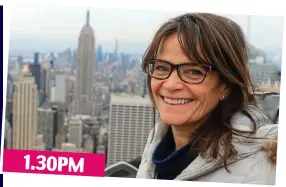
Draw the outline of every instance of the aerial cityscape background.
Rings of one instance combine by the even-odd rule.
[[[158,113],[154,112],[149,98],[145,76],[141,68],[141,59],[156,30],[163,22],[172,17],[181,14],[182,12],[90,8],[86,9],[79,7],[46,7],[28,8],[23,11],[22,7],[16,7],[12,9],[7,85],[5,125],[5,148],[19,149],[98,153],[106,154],[106,167],[121,161],[129,161],[141,155],[148,135],[153,125],[153,116],[158,117]],[[280,86],[283,25],[283,17],[231,15],[225,15],[241,25],[248,41],[249,63],[253,78],[259,86],[265,82]]]

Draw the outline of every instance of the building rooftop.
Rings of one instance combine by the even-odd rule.
[[[69,118],[71,120],[86,120],[91,119],[89,120],[94,120],[97,118],[95,117],[90,115],[86,115],[79,114],[75,115],[74,115]]]
[[[65,142],[63,144],[62,142],[62,147],[65,148],[76,148],[76,145],[71,143]]]
[[[45,111],[46,110],[51,111],[52,110],[51,105],[49,102],[46,102],[42,104],[43,105],[39,107],[38,110],[41,111]]]
[[[51,108],[47,108],[41,107],[37,109],[39,110],[37,111],[46,112],[52,112],[50,113],[54,112]]]
[[[120,162],[119,162],[107,167],[105,170],[105,175],[108,177],[117,177],[132,178],[136,178],[136,176],[138,169],[133,165],[129,163],[122,161]]]
[[[138,95],[124,94],[111,94],[111,100],[110,104],[113,105],[135,105],[133,106],[141,105],[145,105],[152,106],[151,101],[148,96],[143,97]]]
[[[94,36],[94,31],[90,24],[90,14],[88,9],[86,16],[86,23],[82,28],[80,34],[81,36],[85,35]]]

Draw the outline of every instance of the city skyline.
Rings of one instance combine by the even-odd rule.
[[[64,50],[72,46],[65,46],[61,51],[61,55],[57,56],[57,51],[48,51],[50,56],[41,54],[41,49],[32,50],[33,58],[28,60],[22,55],[16,55],[9,59],[9,72],[7,82],[6,121],[5,131],[9,133],[5,137],[5,148],[15,148],[11,142],[19,144],[23,142],[29,142],[28,150],[41,150],[75,152],[103,153],[107,156],[106,162],[107,166],[120,163],[122,161],[128,162],[140,157],[152,126],[159,119],[158,111],[153,110],[148,93],[146,78],[141,68],[141,60],[132,58],[133,50],[128,50],[123,54],[118,54],[126,49],[122,48],[123,39],[119,37],[111,41],[112,45],[111,50],[107,52],[105,46],[96,39],[102,37],[97,35],[97,27],[93,18],[99,16],[90,9],[82,9],[79,26],[70,40],[76,44],[72,50]],[[256,44],[252,43],[255,47],[248,47],[250,70],[255,82],[261,85],[267,81],[272,84],[280,83],[280,77],[273,60],[265,60],[262,52],[256,49]],[[21,84],[23,90],[17,87],[23,78],[18,75],[21,70],[29,67],[31,71],[30,78],[34,77],[33,84]],[[32,128],[23,128],[31,115],[35,115],[35,121]],[[31,106],[27,103],[32,97],[37,105],[31,111],[20,113]],[[126,30],[140,25],[140,20],[135,24],[125,19],[124,23],[128,22],[129,27],[122,25]],[[151,34],[142,36],[142,40],[155,34],[156,26]],[[65,32],[59,26],[54,34],[56,35],[60,32]],[[33,32],[43,35],[48,31],[42,32],[37,29]],[[24,92],[29,88],[33,88],[37,92]],[[107,29],[106,32],[116,33],[119,31]],[[60,40],[56,42],[51,40],[54,44],[63,42]],[[164,12],[165,20],[169,12]],[[134,45],[141,40],[136,38]],[[261,26],[261,30],[268,28]],[[46,30],[53,31],[46,26]],[[23,43],[29,47],[30,43]],[[158,21],[158,26],[163,23]],[[103,47],[98,50],[99,45]],[[42,46],[47,49],[47,45]],[[22,123],[21,119],[26,119]],[[25,141],[25,137],[30,138]],[[241,17],[245,19],[250,17]],[[278,48],[282,46],[277,44]],[[270,38],[262,38],[266,40]]]
[[[32,54],[36,51],[43,52],[59,52],[67,48],[71,48],[75,49],[77,45],[76,40],[78,33],[81,27],[81,23],[85,20],[85,13],[87,9],[91,12],[91,17],[90,22],[94,29],[97,46],[102,45],[105,52],[113,52],[117,38],[118,42],[118,52],[127,52],[142,54],[147,47],[156,29],[164,22],[170,18],[186,12],[166,11],[122,9],[79,7],[60,7],[62,6],[54,7],[40,6],[36,8],[29,7],[25,7],[25,12],[20,11],[23,7],[19,7],[15,6],[11,12],[10,53],[27,53]],[[279,54],[282,48],[283,26],[283,17],[265,16],[251,16],[250,23],[251,23],[250,32],[250,42],[258,48],[268,52],[275,52]],[[242,26],[242,27],[248,39],[248,17],[245,15],[225,15]]]

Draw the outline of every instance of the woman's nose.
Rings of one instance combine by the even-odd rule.
[[[175,90],[182,89],[184,85],[183,84],[182,80],[180,78],[177,71],[176,70],[172,72],[170,76],[166,79],[163,85],[164,88],[171,90]]]

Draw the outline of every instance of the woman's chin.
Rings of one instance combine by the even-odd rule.
[[[186,120],[187,119],[179,119],[178,117],[176,118],[168,116],[167,117],[161,116],[161,118],[164,123],[164,124],[169,125],[175,125],[173,126],[181,125],[185,124]]]
[[[193,125],[200,123],[201,120],[198,120],[197,116],[194,116],[190,117],[189,115],[185,115],[186,113],[185,114],[179,113],[181,114],[175,113],[177,114],[171,113],[161,113],[160,115],[160,119],[162,120],[164,124],[168,125],[172,125],[177,126],[189,124],[187,125],[195,124]]]

